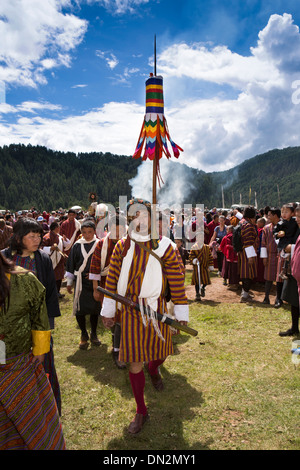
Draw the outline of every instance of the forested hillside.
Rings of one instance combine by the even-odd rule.
[[[129,198],[131,194],[131,189],[128,180],[136,175],[137,169],[140,162],[124,156],[98,153],[80,154],[57,152],[38,146],[11,145],[7,147],[0,148],[0,208],[8,208],[12,210],[28,209],[33,206],[39,209],[52,210],[60,207],[67,208],[71,205],[78,205],[87,208],[89,204],[89,192],[96,192],[100,200],[114,204],[118,203],[118,195],[125,195]]]
[[[79,205],[85,208],[89,206],[89,192],[96,192],[99,200],[118,206],[119,196],[131,196],[131,187],[128,181],[136,176],[141,160],[135,160],[127,156],[120,156],[109,153],[98,153],[78,154],[53,151],[39,146],[10,145],[0,148],[0,208],[14,210],[27,209],[34,206],[39,209],[52,210],[60,207],[67,208],[73,205]],[[170,162],[170,169],[180,167],[179,173],[189,184],[189,189],[186,193],[184,203],[201,203],[209,207],[222,205],[222,186],[226,208],[233,203],[239,203],[241,194],[242,204],[255,203],[255,192],[259,208],[267,204],[277,205],[290,201],[300,201],[300,146],[281,150],[276,149],[248,160],[229,171],[209,173],[191,168],[176,161]],[[162,191],[169,190],[167,181]]]

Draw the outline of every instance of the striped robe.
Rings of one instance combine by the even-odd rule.
[[[101,287],[105,288],[106,280],[106,275],[101,274],[101,270],[102,250],[104,241],[104,237],[98,241],[94,252],[92,256],[91,261],[89,273],[89,280],[95,280],[99,281]],[[105,268],[109,266],[111,256],[113,252],[115,246],[115,242],[113,242],[110,238],[108,239],[107,252],[105,262]],[[103,299],[103,294],[101,292],[101,303]]]
[[[244,218],[241,222],[241,236],[243,248],[241,253],[240,251],[238,255],[239,271],[239,275],[240,279],[252,279],[256,278],[257,274],[257,264],[256,260],[253,264],[249,264],[246,252],[246,248],[253,247],[255,253],[258,246],[258,238],[256,226],[255,226],[246,220]]]
[[[170,327],[164,323],[160,322],[158,324],[159,328],[164,339],[164,341],[158,336],[152,324],[148,320],[148,325],[144,327],[141,314],[137,311],[122,304],[120,321],[121,327],[121,338],[120,345],[119,360],[125,362],[148,362],[159,359],[164,359],[169,355],[173,354],[173,347]],[[188,309],[188,304],[184,284],[184,275],[181,271],[176,252],[170,241],[170,243],[164,254],[161,258],[164,263],[163,274],[163,283],[161,293],[158,299],[158,304],[157,311],[162,314],[168,311],[164,294],[166,287],[168,281],[171,298],[174,304],[174,312],[176,317],[176,308],[184,306]],[[130,269],[128,275],[128,279],[126,297],[138,303],[139,294],[141,290],[143,280],[148,260],[151,255],[136,244]],[[112,293],[116,293],[124,255],[123,251],[128,238],[122,238],[116,245],[110,260],[110,266],[106,281],[106,289]],[[143,242],[144,246],[151,249],[151,241]]]
[[[292,256],[291,261],[291,270],[292,276],[296,279],[298,288],[299,301],[300,303],[300,234],[297,238]]]
[[[41,363],[33,361],[32,353],[27,354],[22,354],[12,359],[8,359],[5,365],[0,365],[0,450],[65,450],[66,447],[58,412],[50,384],[43,367]]]
[[[191,264],[196,257],[200,263],[200,269],[201,285],[207,285],[211,284],[209,268],[210,266],[214,267],[214,262],[211,250],[209,246],[204,243],[200,250],[197,243],[192,246],[189,257]],[[199,285],[198,272],[198,266],[193,264],[193,272],[191,285]]]
[[[274,228],[273,224],[269,224],[264,227],[262,232],[261,247],[260,257],[263,259],[267,259],[267,264],[264,271],[264,279],[267,281],[276,281],[277,271],[277,260],[278,258],[277,245],[274,239],[273,232],[273,228]]]

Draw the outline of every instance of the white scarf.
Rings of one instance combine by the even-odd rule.
[[[109,265],[105,267],[106,260],[107,256],[108,246],[109,236],[110,238],[110,231],[104,239],[101,251],[101,274],[100,272],[101,277],[103,277],[107,276],[109,268]]]
[[[72,236],[69,240],[65,242],[65,251],[68,251],[72,246],[74,242],[77,232],[80,231],[81,227],[81,226],[80,222],[76,219],[74,219],[75,225],[75,230]]]
[[[146,327],[147,323],[146,318],[144,314],[143,299],[146,301],[146,306],[149,307],[150,318],[158,335],[163,339],[157,326],[157,320],[154,316],[158,306],[158,299],[161,294],[163,282],[162,273],[162,267],[159,261],[155,257],[150,254],[148,260],[143,280],[139,297],[139,301],[143,322]],[[117,291],[120,295],[125,296],[127,288],[130,268],[132,263],[135,246],[134,240],[138,242],[145,242],[150,240],[150,235],[143,236],[136,232],[132,231],[131,236],[130,247],[123,261],[118,283],[117,287]],[[163,237],[160,241],[157,249],[152,251],[161,258],[172,241],[166,237]]]
[[[55,250],[50,254],[51,261],[52,259],[53,269],[55,269],[56,267],[59,263],[61,259],[62,255],[61,253]],[[58,234],[59,241],[58,242],[58,247],[61,252],[63,251],[63,238],[62,236]]]
[[[80,244],[81,246],[81,252],[84,259],[84,260],[78,271],[75,271],[74,274],[76,277],[76,286],[74,294],[73,307],[73,314],[75,315],[78,308],[79,310],[79,299],[82,289],[82,277],[81,275],[85,268],[89,258],[93,254],[97,244],[97,238],[95,234],[93,238],[90,242],[88,242],[83,238],[77,240],[75,244]],[[93,246],[88,253],[86,251],[84,245],[86,243],[94,243]]]

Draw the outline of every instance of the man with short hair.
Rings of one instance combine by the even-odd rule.
[[[141,199],[134,199],[128,202],[128,214],[133,219],[130,223],[127,237],[118,241],[111,257],[109,270],[106,282],[106,289],[113,294],[117,293],[132,300],[140,305],[140,312],[132,308],[121,304],[121,338],[119,359],[129,364],[129,377],[136,404],[136,414],[128,429],[129,434],[139,433],[148,418],[148,411],[144,397],[145,377],[142,363],[146,363],[154,387],[160,392],[163,388],[163,384],[159,369],[169,355],[173,353],[172,334],[169,326],[164,322],[158,322],[154,312],[167,313],[166,299],[164,295],[166,285],[168,281],[175,316],[181,323],[186,324],[188,320],[189,309],[184,284],[184,275],[181,271],[176,253],[171,240],[166,237],[157,238],[151,231],[151,204]],[[101,312],[104,326],[108,328],[113,327],[116,311],[116,301],[105,295]]]
[[[80,223],[76,218],[76,211],[73,209],[69,209],[68,214],[68,219],[63,222],[62,223],[60,227],[60,233],[61,235],[66,237],[69,241],[66,245],[64,251],[66,255],[69,255],[70,251],[72,247],[79,237],[81,232],[80,231],[81,227]]]
[[[106,280],[109,268],[111,256],[118,240],[124,236],[125,236],[127,228],[126,222],[126,218],[119,214],[111,217],[108,224],[109,231],[104,238],[101,238],[97,243],[91,261],[89,274],[89,278],[93,283],[93,293],[94,299],[102,304],[104,295],[96,289],[99,285],[105,289]],[[116,312],[116,319],[115,323],[111,329],[112,335],[112,354],[114,362],[119,369],[123,369],[126,368],[125,363],[119,360],[120,338],[121,330],[119,318],[119,312]]]
[[[65,271],[65,257],[63,253],[64,245],[64,237],[59,234],[60,228],[58,222],[53,222],[50,226],[50,231],[43,236],[42,249],[50,256],[52,263],[54,271],[57,289],[59,298],[61,298],[64,296],[60,292],[62,281],[64,277]]]

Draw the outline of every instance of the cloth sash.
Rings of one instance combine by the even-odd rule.
[[[163,280],[162,267],[159,261],[155,257],[150,254],[148,260],[138,300],[141,308],[141,313],[144,325],[147,326],[147,321],[144,313],[144,301],[149,310],[150,318],[158,335],[161,336],[160,332],[157,326],[157,322],[155,318],[155,312],[157,312],[158,300],[162,292]],[[130,246],[125,257],[124,257],[120,274],[117,287],[117,291],[120,295],[125,296],[127,291],[129,271],[133,260],[133,256],[135,248],[135,241],[142,242],[142,243],[150,240],[150,235],[144,236],[132,231],[131,235]],[[172,241],[166,237],[164,237],[160,240],[158,248],[153,252],[161,258]]]
[[[95,234],[91,243],[94,243],[93,246],[89,252],[87,253],[84,246],[85,243],[89,243],[84,238],[77,240],[75,244],[80,244],[81,246],[81,253],[83,257],[84,260],[78,271],[75,271],[74,274],[76,277],[76,285],[74,294],[73,307],[73,315],[76,315],[76,312],[79,308],[79,300],[82,289],[82,273],[86,267],[89,257],[93,254],[96,247],[97,242],[97,238]]]
[[[72,246],[75,240],[76,235],[79,230],[80,232],[81,226],[80,222],[76,219],[74,219],[75,225],[75,230],[72,236],[69,240],[65,242],[65,251],[68,251]]]
[[[50,257],[53,265],[53,269],[57,268],[56,267],[59,263],[62,257],[62,254],[59,252],[55,250],[51,253]],[[61,252],[63,252],[63,238],[62,236],[58,234],[59,241],[58,243],[58,247]]]
[[[109,265],[105,267],[106,260],[107,256],[108,247],[108,243],[110,235],[110,231],[104,239],[101,251],[101,270],[100,274],[102,278],[103,277],[107,276],[109,269]]]

